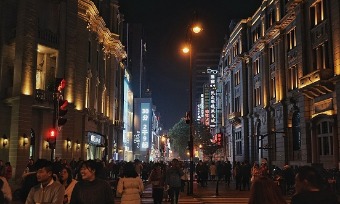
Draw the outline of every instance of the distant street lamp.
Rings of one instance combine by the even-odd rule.
[[[189,98],[189,112],[187,115],[187,120],[189,123],[189,140],[188,147],[189,145],[190,165],[190,179],[189,188],[187,194],[192,196],[193,192],[193,185],[194,175],[193,177],[194,165],[193,161],[194,155],[194,150],[193,145],[194,147],[193,128],[193,115],[192,100],[193,96],[192,79],[192,38],[193,34],[197,34],[201,32],[202,31],[202,27],[200,25],[196,24],[194,24],[198,22],[193,22],[189,27],[187,31],[188,36],[187,37],[187,45],[181,49],[185,54],[189,53]]]

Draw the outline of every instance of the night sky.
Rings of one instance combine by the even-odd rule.
[[[215,48],[222,49],[228,29],[231,20],[251,17],[260,6],[262,0],[120,0],[120,11],[124,14],[126,23],[142,23],[144,27],[145,37],[147,45],[146,65],[147,73],[147,85],[151,89],[153,102],[161,116],[161,122],[165,129],[169,129],[183,117],[189,108],[189,59],[181,53],[181,45],[186,42],[187,29],[196,11],[198,19],[203,25],[203,32],[193,40],[193,45],[195,53],[208,48]]]

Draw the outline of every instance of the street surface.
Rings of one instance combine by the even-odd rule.
[[[247,204],[250,193],[250,191],[243,191],[235,190],[235,184],[232,182],[229,188],[224,182],[220,182],[218,192],[218,196],[216,196],[216,181],[209,181],[207,187],[203,187],[199,186],[195,181],[194,184],[194,196],[188,196],[186,192],[187,189],[185,187],[185,192],[181,192],[179,199],[179,204],[199,204],[214,203],[219,204],[217,203],[243,204]],[[153,204],[152,193],[151,185],[147,185],[142,197],[142,204]],[[115,203],[120,203],[120,199],[116,197]],[[287,203],[290,203],[290,199],[287,197]],[[171,203],[169,202],[163,202],[164,203]]]

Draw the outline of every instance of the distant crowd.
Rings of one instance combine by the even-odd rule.
[[[179,161],[175,159],[170,162],[143,162],[137,159],[132,162],[108,160],[109,161],[73,159],[68,162],[57,157],[53,162],[43,159],[36,160],[30,159],[22,176],[21,188],[12,190],[8,182],[12,177],[12,168],[10,162],[3,163],[0,159],[0,203],[10,203],[13,199],[27,204],[48,202],[53,203],[113,203],[116,196],[120,197],[122,203],[141,203],[141,195],[144,190],[144,185],[152,185],[152,195],[155,204],[159,204],[165,201],[178,204],[179,192],[184,192],[189,178],[190,167],[189,162]],[[326,197],[331,201],[321,203],[333,203],[333,194],[326,194],[338,191],[340,182],[340,171],[308,167],[295,168],[285,165],[281,168],[275,167],[270,168],[265,159],[260,163],[251,164],[247,161],[241,162],[218,161],[214,162],[205,162],[200,160],[194,165],[195,180],[203,188],[210,183],[217,181],[225,184],[227,188],[233,188],[240,190],[251,190],[250,204],[280,203],[285,203],[284,195],[292,197],[292,204],[299,203],[301,199],[314,198],[314,201]],[[270,194],[274,200],[262,201],[255,201],[263,198],[259,194]],[[274,186],[273,191],[267,192],[263,189],[259,190],[261,185]],[[315,197],[316,195],[300,196],[309,191],[323,192]],[[235,187],[231,187],[231,182],[235,183]]]

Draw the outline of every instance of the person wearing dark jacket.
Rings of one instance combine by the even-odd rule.
[[[109,184],[104,180],[97,178],[97,174],[100,170],[101,164],[93,160],[90,160],[83,162],[81,167],[80,172],[82,180],[77,183],[74,188],[72,192],[70,203],[73,204],[95,204],[99,203],[104,204],[110,204],[114,203],[113,193]]]
[[[171,202],[171,204],[177,204],[178,202],[178,198],[181,186],[181,176],[185,175],[184,174],[183,170],[180,167],[179,161],[177,159],[173,159],[171,163],[171,167],[166,171],[166,185],[168,185],[169,189],[168,191]]]
[[[291,200],[291,204],[338,204],[337,197],[334,193],[325,190],[323,186],[323,182],[322,178],[315,168],[308,166],[302,166],[298,171],[295,178],[295,185],[296,193]]]

